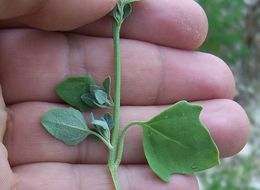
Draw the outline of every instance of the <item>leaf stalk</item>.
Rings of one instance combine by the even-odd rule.
[[[108,141],[103,137],[99,134],[95,132],[91,131],[91,133],[89,133],[99,138],[109,149],[110,150],[114,149],[113,148],[113,147],[109,141]]]
[[[119,167],[120,164],[122,159],[123,152],[124,142],[127,130],[131,127],[135,125],[140,125],[141,127],[142,123],[143,122],[141,122],[135,121],[137,122],[132,122],[130,123],[123,129],[119,138],[119,142],[118,146],[117,157],[115,162],[115,166],[118,167]]]

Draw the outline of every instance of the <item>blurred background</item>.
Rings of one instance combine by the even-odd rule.
[[[209,0],[197,0],[205,10],[208,16],[209,22],[209,33],[207,38],[200,50],[212,53],[222,58],[227,63],[228,63],[234,74],[237,84],[236,101],[240,103],[246,110],[250,118],[251,124],[251,131],[249,143],[237,156],[223,160],[221,165],[205,172],[200,173],[200,184],[203,190],[260,190],[260,0],[237,0],[233,1],[221,0],[207,1]]]

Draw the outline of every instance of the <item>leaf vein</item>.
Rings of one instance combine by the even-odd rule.
[[[151,130],[159,135],[160,135],[169,141],[171,141],[185,148],[189,148],[188,147],[180,142],[169,137],[158,131],[154,129],[148,125],[146,124],[142,124],[144,125]]]

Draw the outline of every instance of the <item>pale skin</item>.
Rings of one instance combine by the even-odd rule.
[[[76,147],[69,147],[54,139],[40,125],[40,116],[49,109],[63,105],[54,93],[54,88],[57,83],[68,76],[90,73],[100,82],[108,75],[113,75],[113,50],[111,36],[110,17],[104,17],[115,5],[115,0],[48,0],[17,0],[13,1],[5,0],[0,2],[0,83],[2,88],[0,102],[0,190],[103,190],[114,189],[106,165],[107,155],[106,146],[90,138]],[[209,129],[219,149],[222,158],[234,155],[240,151],[246,143],[248,136],[248,119],[244,111],[238,104],[231,100],[234,96],[234,81],[232,73],[222,60],[214,56],[196,51],[190,51],[199,47],[206,37],[208,24],[205,14],[195,1],[189,0],[144,0],[134,6],[134,12],[125,23],[122,33],[122,98],[121,127],[131,120],[146,120],[152,116],[176,101],[184,99],[201,104],[204,108],[201,115],[201,119]],[[172,190],[199,190],[198,184],[195,176],[173,175],[168,184],[162,182],[150,170],[145,161],[141,143],[141,131],[137,128],[132,128],[127,135],[123,162],[119,170],[119,178],[122,190]],[[48,31],[67,31],[53,33]]]

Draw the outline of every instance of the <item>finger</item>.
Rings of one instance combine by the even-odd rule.
[[[208,28],[207,16],[203,10],[196,1],[184,0],[180,1],[176,0],[143,0],[135,4],[134,5],[133,14],[126,20],[121,33],[123,38],[133,39],[151,42],[157,44],[183,49],[195,49],[199,47],[205,39],[207,34]],[[112,35],[110,24],[111,18],[107,17],[76,30],[76,31],[80,33],[96,36],[100,36],[111,37]]]
[[[6,0],[2,0],[0,8],[0,19],[5,19],[10,18],[17,17],[16,20],[30,26],[48,30],[67,30],[75,28],[94,21],[100,18],[110,12],[114,6],[116,2],[115,0],[73,0],[75,1],[65,0],[62,1],[58,0],[31,0],[27,1],[23,0],[18,0],[12,1]]]
[[[41,8],[45,2],[45,0],[36,0],[32,1],[18,0],[13,1],[5,0],[1,0],[0,13],[0,19],[9,19],[11,18],[20,16],[30,14],[37,10]]]
[[[25,103],[12,106],[11,122],[9,123],[7,133],[5,138],[5,142],[10,155],[9,159],[12,165],[16,165],[34,162],[54,162],[87,163],[95,164],[96,163],[106,163],[107,156],[107,148],[102,143],[90,138],[83,142],[77,146],[68,146],[55,139],[46,132],[40,123],[40,118],[46,111],[59,105],[38,102],[36,103]],[[248,131],[248,120],[246,114],[240,106],[231,100],[212,100],[210,101],[204,101],[200,102],[204,108],[201,115],[201,119],[209,129],[220,151],[222,157],[230,156],[240,151],[247,141]],[[123,163],[134,163],[136,164],[145,163],[145,159],[142,147],[142,139],[141,128],[137,127],[133,127],[128,131],[124,148]],[[157,114],[167,107],[160,106],[128,107],[122,107],[121,112],[121,126],[124,126],[131,121],[145,121]]]
[[[23,101],[39,101],[58,102],[58,98],[54,91],[55,85],[66,77],[70,76],[91,74],[99,83],[108,75],[113,76],[113,52],[112,41],[109,39],[88,37],[76,35],[69,35],[69,37],[55,33],[49,33],[30,30],[11,31],[7,30],[2,32],[0,36],[0,82],[3,84],[4,94],[7,104],[11,104]],[[122,40],[122,104],[131,105],[172,104],[170,103],[183,99],[191,101],[218,98],[232,98],[234,94],[234,81],[233,76],[230,70],[222,60],[206,53],[193,52],[173,49],[155,45],[148,43],[131,40]]]
[[[185,49],[194,49],[200,46],[206,37],[208,27],[207,18],[202,8],[198,5],[196,1],[185,0],[181,1],[175,0],[170,1],[168,0],[141,0],[143,1],[134,4],[133,14],[128,18],[123,26],[121,34],[123,38],[133,39],[150,42],[167,46]],[[108,37],[112,37],[111,21],[111,17],[107,16],[97,21],[77,29],[76,32],[89,35]],[[28,17],[36,19],[37,23],[31,23],[31,19],[19,21],[12,18],[12,20],[0,21],[0,28],[11,27],[24,27],[23,22],[31,26],[39,27],[39,24],[44,25],[45,23],[38,18],[39,12],[36,18],[34,15]],[[85,15],[72,23],[77,23],[87,18]],[[70,25],[67,19],[65,24],[63,19],[61,22],[63,25],[59,27]],[[57,21],[51,17],[51,21],[47,23],[49,25]],[[65,11],[54,12],[54,16],[57,14],[61,14]],[[40,19],[44,20],[50,17],[48,12],[47,16]],[[77,9],[72,15],[79,14]],[[83,9],[89,6],[82,6]],[[74,18],[73,17],[68,19],[70,20]],[[84,15],[87,14],[85,10]],[[57,26],[53,27],[58,29]]]
[[[50,163],[46,164],[34,164],[15,167],[14,170],[19,179],[16,187],[20,190],[36,189],[39,190],[58,190],[56,189],[69,190],[73,189],[82,190],[88,189],[95,190],[110,190],[114,189],[111,179],[107,170],[106,165],[75,165],[65,164]],[[173,190],[198,190],[198,183],[194,176],[174,175],[172,176],[169,183],[165,183],[153,174],[148,166],[140,165],[131,165],[127,166],[120,166],[118,175],[122,190],[129,190],[135,189],[142,190]]]
[[[2,142],[3,138],[5,132],[7,115],[5,111],[5,106],[2,95],[1,84],[0,86],[0,189],[6,190],[9,189],[13,189],[15,183],[14,176],[10,168],[7,157],[8,157],[8,154],[6,149]]]

